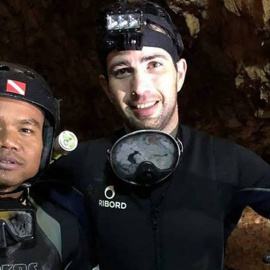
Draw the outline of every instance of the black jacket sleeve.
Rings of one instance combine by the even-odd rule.
[[[235,144],[235,153],[237,169],[238,177],[238,190],[234,197],[234,207],[237,209],[244,209],[244,207],[249,206],[255,210],[256,212],[265,217],[268,218],[270,217],[270,165],[257,155],[251,151],[245,148]]]

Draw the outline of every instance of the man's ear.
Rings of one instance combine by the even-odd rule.
[[[187,69],[187,64],[185,59],[181,58],[176,64],[177,72],[177,92],[179,92],[182,88],[184,82]]]
[[[99,75],[99,81],[102,88],[105,93],[110,100],[111,102],[111,93],[109,89],[108,83],[108,79],[103,75]]]

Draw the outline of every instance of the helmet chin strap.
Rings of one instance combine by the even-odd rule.
[[[22,185],[11,191],[4,192],[0,191],[0,196],[13,194],[17,193],[21,191],[23,191],[30,187],[32,185],[28,183],[27,184],[27,185],[22,186]]]
[[[28,179],[19,186],[18,187],[11,191],[5,191],[7,192],[0,191],[0,196],[8,195],[17,193],[23,191],[24,191],[31,187],[35,181],[39,178],[40,174],[39,172],[35,177]]]

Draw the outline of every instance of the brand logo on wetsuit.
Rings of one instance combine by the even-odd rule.
[[[111,200],[115,197],[115,193],[114,186],[109,186],[105,188],[104,194],[105,196],[108,200],[99,200],[99,206],[108,208],[125,209],[127,208],[127,204],[124,202],[113,201]]]
[[[22,263],[20,264],[5,264],[0,266],[0,270],[35,270],[39,269],[36,267],[38,267],[38,263],[31,263],[27,265],[28,264],[24,264]]]

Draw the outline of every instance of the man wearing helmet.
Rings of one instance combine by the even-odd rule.
[[[181,38],[167,12],[158,5],[147,1],[120,1],[107,7],[100,15],[97,31],[97,46],[104,74],[100,76],[102,88],[123,118],[124,128],[116,133],[114,137],[82,143],[74,152],[57,162],[51,172],[60,177],[67,176],[85,194],[93,227],[93,235],[96,239],[96,262],[102,270],[124,269],[129,270],[165,270],[181,269],[186,270],[217,270],[224,269],[224,243],[240,217],[241,211],[247,204],[252,205],[254,209],[269,216],[269,203],[260,204],[265,193],[269,193],[270,181],[270,166],[257,156],[245,148],[191,129],[179,123],[177,104],[177,94],[182,88],[187,68],[186,61],[181,58],[183,47]]]
[[[36,182],[49,163],[54,135],[59,119],[59,113],[58,102],[53,97],[46,83],[42,77],[30,68],[15,64],[0,61],[0,227],[0,269],[88,269],[87,246],[82,238],[82,232],[76,219],[68,212],[49,201],[52,190],[50,188],[51,183],[47,181],[40,183]]]

